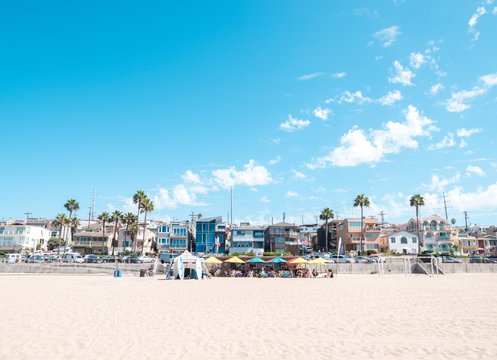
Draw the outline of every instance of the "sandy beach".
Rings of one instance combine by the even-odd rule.
[[[497,276],[492,274],[456,274],[437,277],[389,275],[381,278],[371,275],[346,275],[333,279],[236,279],[222,278],[200,281],[162,281],[157,278],[115,278],[102,276],[9,275],[0,275],[1,302],[0,359],[264,359],[396,359],[497,359]]]

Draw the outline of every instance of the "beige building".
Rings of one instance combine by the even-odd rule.
[[[342,240],[342,247],[341,251],[360,251],[361,229],[361,219],[355,218],[348,218],[340,221],[337,227],[337,238]],[[386,247],[386,243],[384,237],[380,237],[381,229],[378,224],[378,220],[374,218],[365,218],[363,222],[364,227],[363,232],[363,247],[364,251],[371,250],[375,250],[379,252],[383,251]]]

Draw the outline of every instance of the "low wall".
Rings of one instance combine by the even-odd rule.
[[[115,263],[101,264],[29,264],[25,263],[17,264],[10,264],[0,263],[0,273],[47,273],[70,274],[97,274],[112,275],[116,267]],[[118,264],[119,270],[121,270],[124,275],[134,275],[139,273],[140,269],[146,269],[150,268],[151,264]]]

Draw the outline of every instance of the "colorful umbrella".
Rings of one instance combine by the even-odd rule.
[[[324,259],[320,257],[317,258],[312,260],[308,263],[315,265],[322,265],[327,263],[328,262]]]
[[[287,262],[290,264],[309,264],[309,261],[306,260],[300,257],[295,259],[294,259],[290,261]]]
[[[212,257],[210,257],[204,261],[207,264],[222,264],[222,261],[221,261],[216,258],[211,256]]]
[[[269,263],[284,263],[287,261],[278,257],[276,257],[271,260],[267,262]]]
[[[265,261],[258,257],[255,257],[247,261],[247,263],[266,263]]]
[[[225,261],[225,263],[236,263],[243,264],[246,262],[242,260],[236,256],[233,257]]]

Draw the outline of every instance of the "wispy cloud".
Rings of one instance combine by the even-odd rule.
[[[412,82],[411,81],[415,76],[415,74],[409,69],[402,66],[399,61],[395,60],[394,63],[394,71],[392,76],[387,79],[391,83],[397,83],[401,84],[405,86],[413,86]]]
[[[466,170],[468,175],[474,174],[482,177],[485,176],[485,173],[482,168],[478,166],[468,165]]]
[[[290,115],[288,115],[288,120],[280,124],[280,129],[285,131],[292,132],[297,130],[301,130],[310,125],[310,121],[308,120],[300,120],[302,119],[295,118]]]
[[[296,79],[298,80],[307,80],[311,79],[325,75],[326,74],[322,72],[318,72],[316,73],[306,74],[301,76]]]
[[[372,35],[384,46],[382,47],[388,47],[392,45],[397,39],[397,38],[401,33],[399,30],[399,26],[395,25],[390,27],[389,27],[376,32]]]
[[[450,132],[449,132],[447,136],[446,136],[438,143],[436,143],[428,147],[428,150],[438,150],[442,148],[451,147],[455,146],[456,144],[455,140],[454,139],[454,134]]]
[[[478,128],[474,128],[470,129],[460,128],[462,129],[457,129],[457,135],[460,137],[469,137],[474,134],[481,132],[482,129]]]
[[[346,73],[344,72],[339,72],[331,74],[331,77],[334,78],[340,79],[346,76]]]
[[[446,106],[446,110],[450,112],[461,112],[470,108],[471,107],[468,103],[477,97],[489,91],[493,86],[497,85],[497,73],[493,73],[482,76],[478,79],[479,84],[475,86],[470,90],[463,90],[455,92],[452,92],[451,98],[447,99],[444,103]]]
[[[223,188],[227,189],[234,185],[255,186],[266,185],[274,182],[270,173],[263,165],[256,165],[254,160],[250,160],[247,164],[244,165],[243,170],[236,170],[235,166],[216,170],[212,172],[213,180]]]
[[[391,91],[386,95],[383,96],[378,99],[378,102],[382,105],[386,106],[385,105],[389,106],[394,104],[394,103],[403,99],[401,92],[398,90],[394,90],[396,91]]]
[[[474,14],[473,14],[468,22],[469,28],[468,27],[468,32],[473,35],[472,41],[475,41],[479,39],[480,33],[476,28],[475,26],[477,25],[479,19],[482,15],[486,14],[486,10],[485,7],[481,6],[480,7],[479,6]]]
[[[368,103],[372,102],[373,100],[367,96],[363,96],[361,91],[352,92],[348,91],[345,91],[341,96],[338,102],[340,103],[340,104],[344,102],[349,103],[353,103],[355,102],[359,104]]]
[[[439,93],[440,91],[444,89],[443,85],[439,83],[432,85],[429,92],[430,92],[431,95],[435,95]]]

